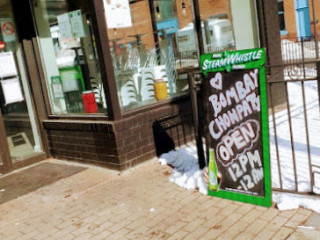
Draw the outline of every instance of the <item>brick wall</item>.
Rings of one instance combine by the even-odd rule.
[[[132,36],[138,34],[143,34],[142,40],[146,44],[146,48],[149,49],[154,48],[154,41],[153,34],[150,11],[148,1],[140,1],[130,5],[132,22],[132,27],[126,28],[112,29],[108,29],[108,35],[110,40],[117,39],[117,44],[124,44],[131,42],[135,40]],[[230,6],[229,1],[221,0],[199,0],[200,11],[201,19],[206,19],[211,16],[218,14],[224,13],[228,14],[230,21],[231,19]],[[177,16],[179,24],[180,29],[184,27],[193,22],[192,9],[191,0],[176,0]],[[185,13],[182,12],[182,3],[185,3]],[[112,46],[112,43],[109,44]]]
[[[189,23],[193,23],[192,8],[191,1],[189,0],[176,0],[177,14],[178,21],[179,23],[179,27],[180,29],[186,27]],[[182,10],[182,5],[183,1],[185,4],[185,15]]]
[[[193,128],[190,104],[187,100],[176,104],[172,104],[141,113],[131,117],[118,121],[113,122],[109,121],[90,121],[58,120],[50,120],[44,121],[44,128],[46,129],[51,155],[56,158],[65,159],[88,162],[106,166],[113,169],[121,170],[129,168],[171,149],[175,146],[181,145],[193,139]]]
[[[263,47],[267,48],[268,59],[267,60],[269,65],[274,65],[281,64],[282,62],[280,39],[279,22],[277,7],[277,1],[266,1],[260,0],[260,5],[262,9],[264,15],[259,17],[264,19],[260,19],[260,21],[263,20],[264,25],[262,27],[260,24],[260,31],[262,34],[262,38],[264,38]]]
[[[108,29],[108,35],[110,40],[117,39],[117,44],[126,44],[137,40],[133,37],[129,37],[131,36],[139,34],[143,35],[142,40],[146,45],[147,49],[154,48],[154,42],[152,25],[150,11],[148,1],[141,1],[130,5],[131,11],[132,27],[124,28],[112,29]],[[110,42],[110,46],[112,46],[111,44]]]
[[[230,7],[229,1],[223,0],[199,0],[199,4],[200,14],[201,20],[204,20],[211,16],[219,14],[226,13],[229,17],[230,21],[231,20],[231,16]],[[177,12],[179,23],[179,25],[180,29],[186,26],[193,21],[191,0],[176,0]],[[185,3],[185,14],[183,14],[182,9],[182,3]]]
[[[199,2],[200,16],[202,20],[206,19],[209,17],[217,14],[221,14],[226,13],[228,16],[230,20],[231,18],[230,5],[229,0],[199,0]]]
[[[297,29],[295,11],[295,4],[293,0],[288,0],[290,1],[284,0],[284,11],[286,30],[289,33],[285,36],[289,38],[296,37],[297,37]]]
[[[260,39],[262,47],[266,48],[267,58],[267,65],[281,65],[282,63],[281,43],[279,25],[278,10],[277,1],[261,0],[257,0],[259,16]],[[272,91],[273,103],[274,105],[278,105],[283,103],[286,101],[285,96],[285,89],[283,85],[274,84],[271,90]],[[267,67],[266,71],[267,73],[267,81],[281,81],[284,79],[283,72],[283,68],[279,67]],[[270,104],[270,98],[269,101]]]
[[[315,5],[314,7],[315,15],[315,20],[319,22],[316,24],[317,28],[317,34],[319,37],[320,33],[320,21],[319,23],[320,19],[320,2],[318,1],[314,1]],[[311,22],[313,22],[313,11],[312,7],[310,7],[310,10]],[[311,25],[311,29],[313,34],[314,34],[314,27],[315,26]],[[309,0],[309,6],[313,6],[312,5],[312,0]]]
[[[108,167],[115,168],[114,165],[119,164],[116,146],[115,136],[112,123],[104,122],[80,121],[77,122],[73,120],[47,120],[43,123],[47,135],[51,156],[57,158],[75,160],[79,160],[105,163]]]

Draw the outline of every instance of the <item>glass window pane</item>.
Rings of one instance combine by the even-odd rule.
[[[279,18],[280,28],[281,31],[286,30],[285,23],[284,14],[282,13],[283,14],[279,14]]]
[[[93,35],[91,17],[89,10],[90,0],[79,1],[77,0],[43,0],[41,1],[33,1],[33,5],[38,33],[38,37],[42,59],[44,67],[47,86],[53,114],[92,114],[100,112],[106,112],[106,104],[99,66],[95,40]]]
[[[153,1],[143,0],[138,1],[120,0],[104,0],[107,28],[109,39],[109,44],[112,56],[114,72],[116,79],[119,100],[122,110],[127,110],[139,107],[176,96],[184,93],[188,88],[187,78],[186,75],[178,74],[177,70],[182,68],[198,66],[198,61],[197,40],[193,24],[193,9],[191,0],[157,0]]]
[[[215,1],[199,0],[200,15],[202,24],[202,32],[204,41],[205,51],[206,53],[213,52],[219,52],[227,50],[236,50],[254,48],[259,46],[255,1],[253,0],[217,0]]]
[[[284,5],[283,1],[279,1],[278,4],[278,12],[284,12]]]
[[[285,24],[284,11],[284,5],[283,1],[279,1],[278,4],[278,13],[279,17],[280,29],[282,31],[286,30]]]

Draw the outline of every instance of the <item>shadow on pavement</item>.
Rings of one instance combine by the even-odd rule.
[[[11,200],[15,199],[23,195],[36,190],[40,188],[53,183],[61,179],[66,178],[82,171],[87,168],[54,163],[41,163],[41,164],[31,167],[25,170],[20,171],[0,178],[0,204],[4,203]]]

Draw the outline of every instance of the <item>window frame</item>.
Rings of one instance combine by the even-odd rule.
[[[116,82],[116,78],[114,74],[113,64],[105,64],[105,68],[107,75],[106,82],[113,87],[113,91],[111,93],[111,99],[118,103],[113,107],[113,117],[110,118],[110,120],[115,120],[128,117],[133,116],[138,113],[144,112],[166,105],[180,101],[189,97],[189,91],[184,92],[160,102],[156,102],[149,104],[136,108],[126,110],[122,110],[120,106],[117,91]],[[108,34],[106,30],[107,29],[106,18],[105,20],[103,0],[94,0],[94,4],[96,9],[96,14],[97,24],[99,31],[100,41],[104,43],[109,41]],[[104,60],[106,59],[108,60],[104,62],[112,62],[110,47],[106,44],[101,44],[100,46],[102,51],[104,54]],[[154,11],[154,7],[153,3],[158,0],[148,0],[152,23],[153,28],[156,29],[157,25]],[[177,69],[178,74],[186,74],[190,72],[198,72],[200,67],[187,67],[184,69]],[[196,26],[200,26],[200,12],[195,10],[193,18],[193,22]],[[203,49],[203,43],[199,41],[200,30],[197,34],[198,49],[201,54],[201,49]],[[153,34],[154,36],[155,44],[159,44],[159,36],[155,30]],[[198,0],[194,1],[190,1],[194,4],[194,8],[197,9]],[[98,42],[97,44],[97,49],[99,50]],[[200,56],[199,54],[198,60],[200,60]],[[199,23],[197,24],[197,20]],[[107,92],[106,97],[107,99]]]
[[[101,77],[107,105],[107,109],[106,113],[89,114],[53,114],[51,110],[51,106],[41,63],[40,53],[38,47],[38,61],[40,61],[39,65],[40,73],[42,70],[41,79],[44,95],[44,99],[46,103],[48,120],[49,119],[92,120],[108,120],[113,121],[128,117],[143,112],[186,99],[189,95],[189,91],[186,91],[177,95],[162,101],[149,104],[136,108],[126,110],[122,110],[120,105],[117,91],[116,80],[112,63],[111,51],[108,44],[104,44],[109,41],[109,39],[107,31],[106,32],[107,26],[105,17],[103,0],[86,0],[90,2],[90,7],[89,12],[92,17],[92,24],[93,34],[95,38],[98,55],[98,60],[100,68]],[[203,37],[201,31],[201,22],[199,0],[190,0],[193,5],[193,22],[196,29],[196,36],[198,43],[197,47],[199,54],[198,59],[204,52]],[[156,0],[148,0],[150,9],[150,14],[152,14],[152,24],[156,29],[156,24],[153,5]],[[199,66],[197,67],[188,67],[184,69],[177,69],[178,73],[181,74],[199,71]],[[154,31],[155,42],[159,35]],[[257,9],[257,18],[259,14]],[[136,1],[128,1],[130,3]]]
[[[39,71],[43,94],[46,107],[47,116],[49,120],[73,120],[94,121],[98,120],[102,121],[107,120],[114,121],[129,117],[139,113],[154,109],[163,106],[185,100],[189,95],[189,91],[186,91],[177,95],[162,101],[149,104],[136,108],[126,110],[122,110],[120,105],[117,91],[116,80],[112,63],[111,51],[108,44],[104,44],[109,41],[104,10],[103,0],[88,0],[90,3],[90,7],[89,12],[92,17],[92,29],[96,44],[98,55],[98,60],[100,68],[101,77],[107,105],[106,113],[88,114],[76,114],[72,113],[62,114],[56,114],[52,113],[51,105],[41,58],[39,43],[37,39],[33,42],[34,46],[37,63]],[[202,40],[200,10],[198,0],[191,0],[194,10],[193,22],[196,29],[196,37],[198,42],[197,49],[198,47],[199,56],[204,53],[204,46]],[[199,66],[197,67],[187,67],[183,69],[177,69],[178,74],[185,74],[199,71]],[[153,5],[154,0],[149,1],[150,12],[155,29],[156,28],[156,24]],[[159,37],[155,30],[154,34],[155,40]],[[31,3],[32,0],[29,0],[34,19],[34,15]],[[37,33],[36,25],[34,24]]]
[[[109,49],[104,49],[102,42],[105,38],[108,41],[106,36],[103,35],[104,31],[101,30],[104,21],[105,20],[101,21],[101,14],[104,20],[103,8],[101,6],[103,1],[97,0],[89,1],[89,12],[92,17],[92,28],[93,34],[97,48],[98,57],[98,61],[100,69],[101,78],[104,90],[105,97],[107,108],[104,113],[88,114],[66,113],[68,114],[56,114],[52,112],[52,108],[50,100],[46,78],[44,71],[44,66],[43,62],[41,58],[41,53],[40,46],[38,38],[38,31],[37,26],[35,22],[35,16],[34,11],[32,5],[32,0],[28,0],[30,4],[30,8],[32,15],[33,23],[33,27],[35,30],[35,37],[33,37],[33,43],[34,53],[37,64],[37,68],[39,72],[40,79],[43,96],[44,101],[46,106],[46,112],[48,119],[56,120],[60,119],[79,120],[107,120],[116,119],[120,118],[120,117],[116,110],[117,108],[118,100],[114,98],[112,93],[115,88],[115,82],[113,85],[111,80],[113,76],[110,76],[111,71],[108,71],[107,64],[105,64],[111,60],[111,58],[109,58],[110,54],[108,54]]]
[[[284,25],[284,29],[281,29],[280,21],[279,20],[280,33],[281,35],[285,35],[289,33],[288,32],[286,29],[285,13],[284,10],[284,2],[282,1],[277,1],[278,9],[278,16],[282,18],[283,20]],[[279,11],[279,4],[282,4],[283,11]]]

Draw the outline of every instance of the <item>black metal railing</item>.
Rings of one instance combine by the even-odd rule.
[[[282,80],[268,81],[269,105],[269,122],[270,144],[270,156],[271,164],[273,189],[287,192],[302,193],[320,193],[320,117],[319,90],[320,81],[316,69],[316,62],[310,63],[295,64],[279,66],[286,72],[288,67],[296,70],[296,73],[292,72],[290,77]],[[281,88],[283,101],[280,105],[276,99],[279,95],[274,94]],[[308,66],[312,69],[309,73]]]

